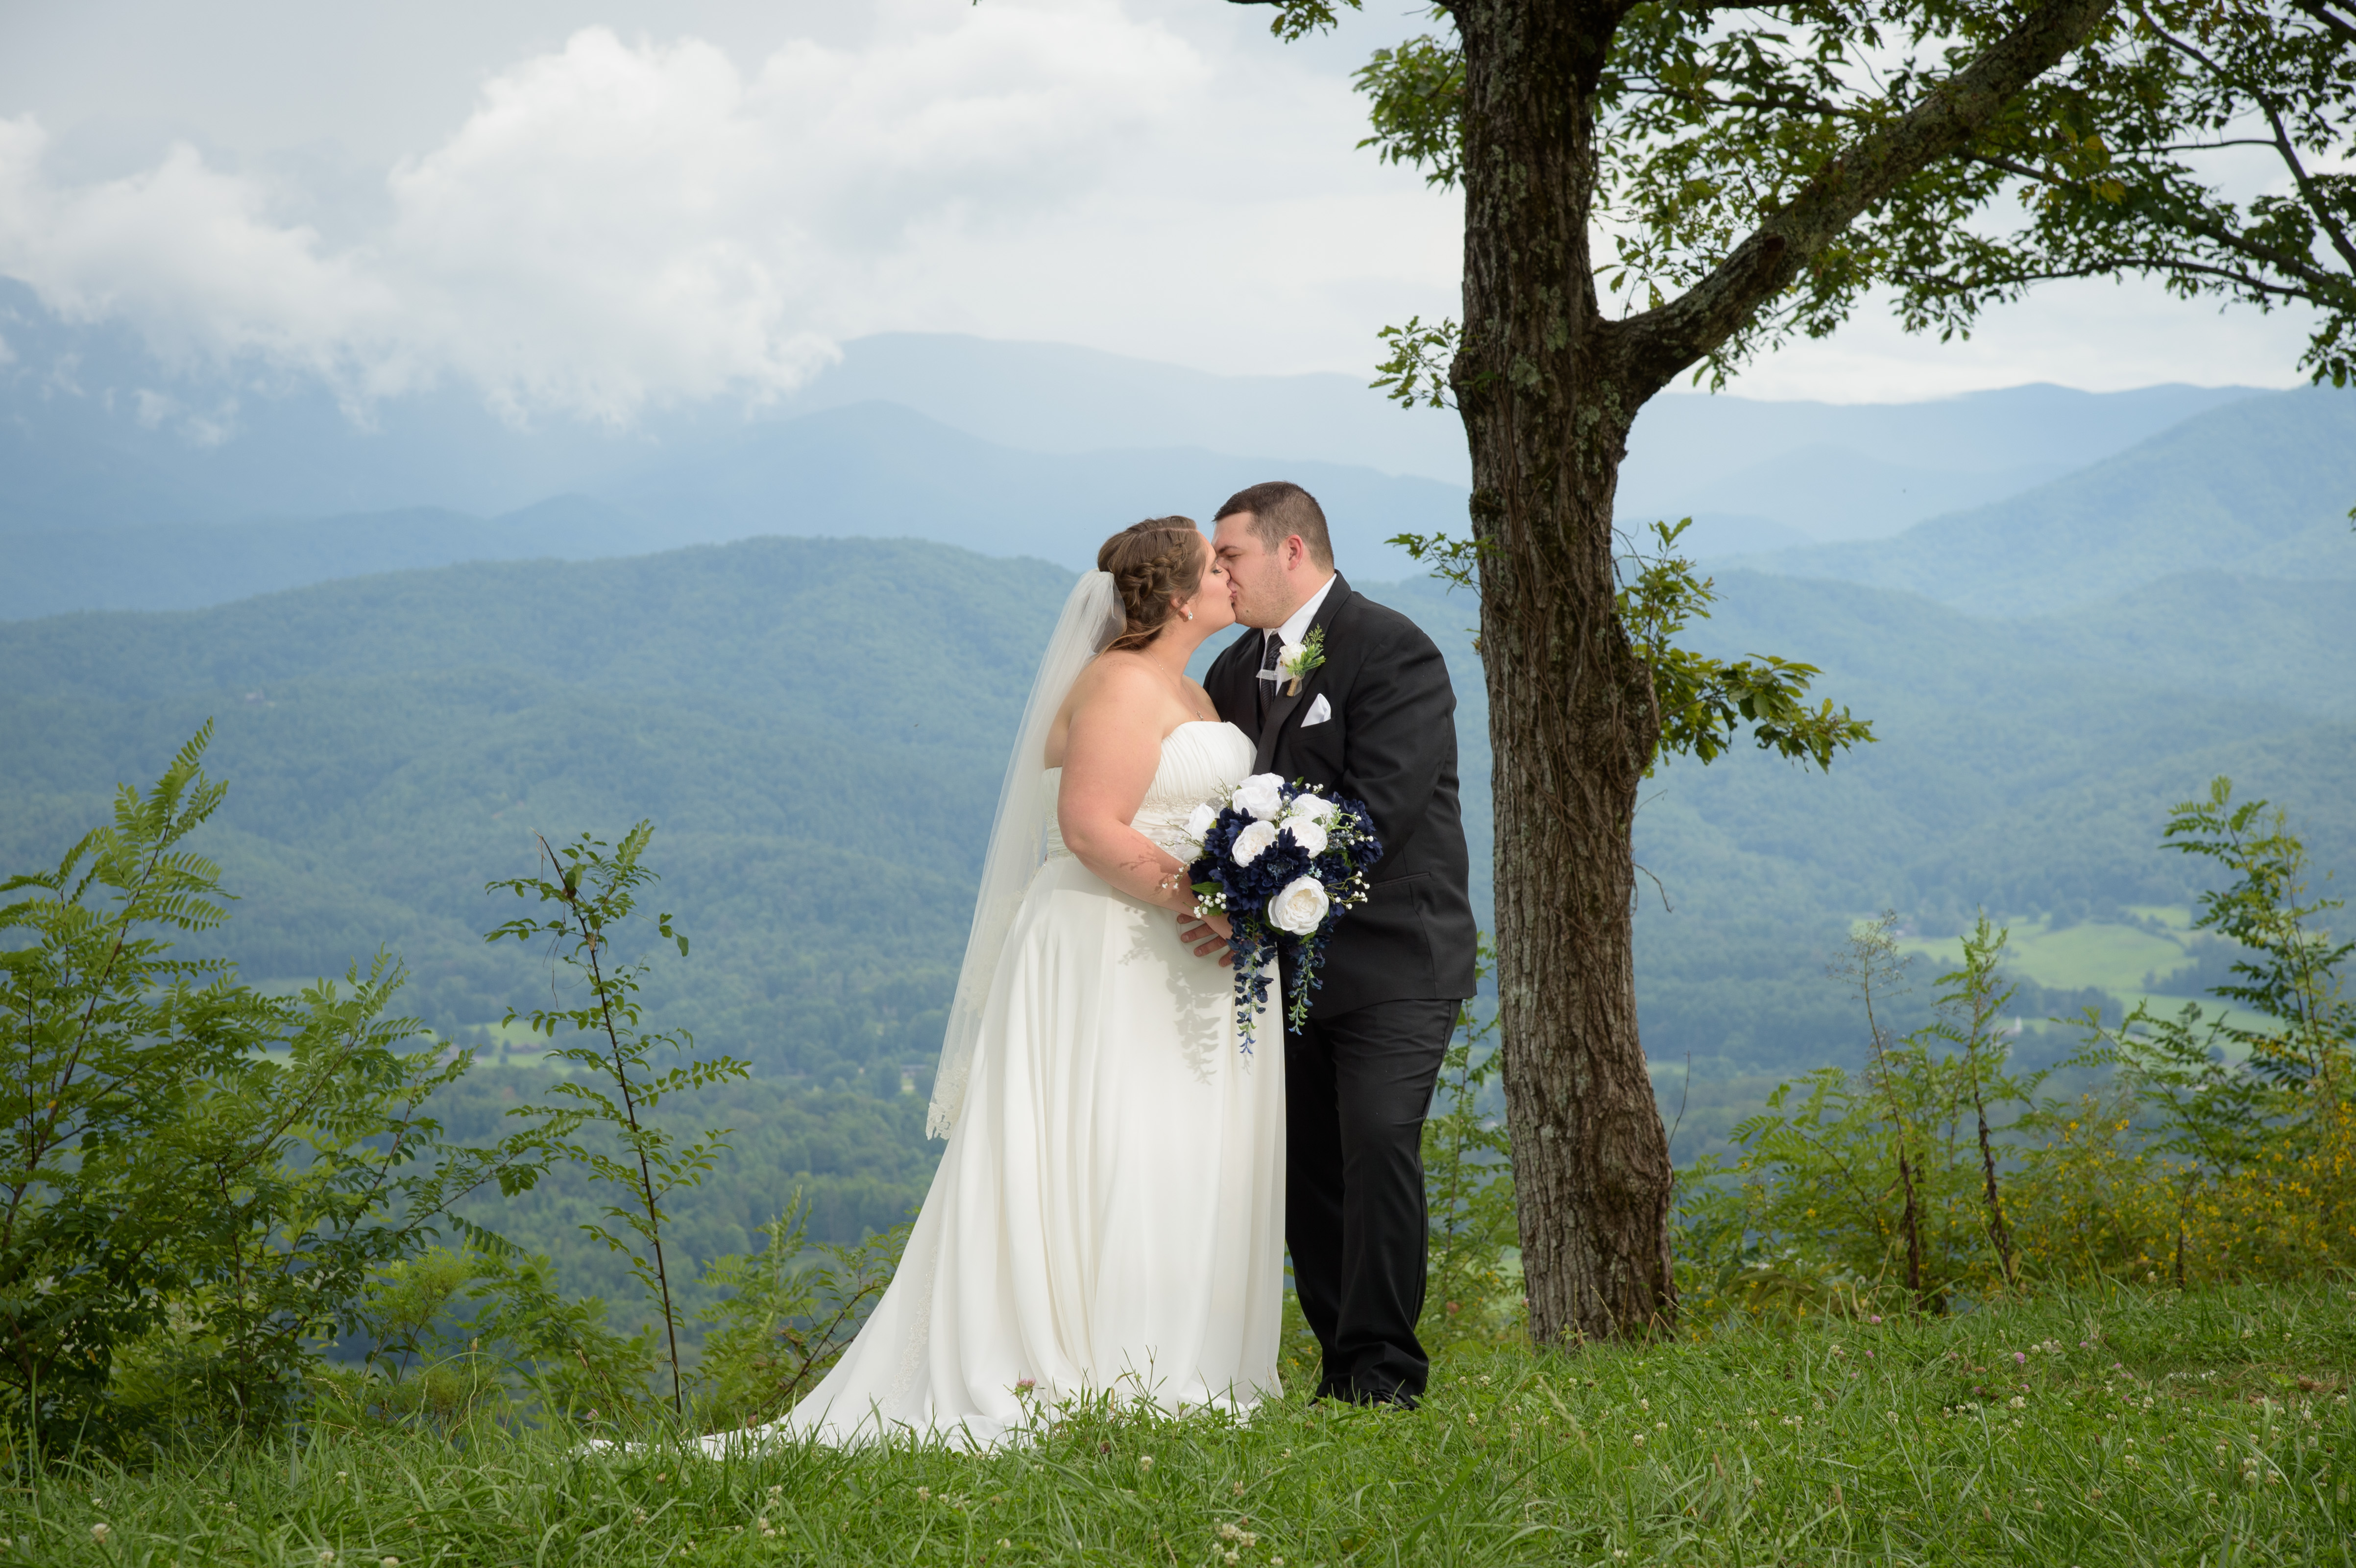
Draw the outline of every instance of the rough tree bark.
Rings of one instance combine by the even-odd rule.
[[[2089,36],[2111,0],[2049,0],[1942,88],[1846,150],[1683,297],[1618,321],[1600,310],[1589,236],[1598,175],[1595,90],[1626,5],[1607,0],[1450,0],[1465,56],[1462,135],[1465,222],[1462,346],[1450,375],[1472,448],[1473,529],[1481,541],[1482,640],[1494,747],[1498,969],[1506,1093],[1532,1334],[1540,1344],[1642,1332],[1675,1317],[1668,1238],[1671,1168],[1639,1039],[1633,988],[1632,829],[1639,785],[1661,732],[1650,675],[1615,614],[1612,522],[1616,479],[1630,426],[1645,400],[1736,332],[1858,217],[1923,167],[1965,147],[2009,99]]]

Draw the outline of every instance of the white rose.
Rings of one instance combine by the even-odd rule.
[[[1294,797],[1286,811],[1288,818],[1303,817],[1323,822],[1334,816],[1339,810],[1333,802],[1317,795],[1305,793]]]
[[[1297,846],[1312,857],[1323,854],[1328,845],[1328,833],[1323,824],[1316,819],[1288,815],[1283,824],[1284,829]]]
[[[1237,835],[1232,847],[1232,857],[1238,866],[1248,866],[1276,840],[1279,829],[1274,823],[1262,819],[1249,823]]]
[[[1186,822],[1184,829],[1188,837],[1198,843],[1202,842],[1217,821],[1218,809],[1206,801],[1197,805]]]
[[[1272,773],[1248,776],[1238,785],[1233,797],[1233,804],[1256,818],[1265,821],[1276,817],[1284,808],[1280,776]]]
[[[1313,933],[1325,918],[1330,908],[1330,899],[1323,886],[1315,878],[1305,875],[1295,880],[1272,898],[1268,907],[1268,917],[1272,924],[1292,934],[1305,936]]]

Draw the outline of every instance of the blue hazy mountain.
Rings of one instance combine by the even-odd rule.
[[[1694,516],[1692,540],[1702,554],[1895,534],[1923,518],[1993,501],[2071,473],[2153,437],[2199,414],[2257,395],[2255,389],[2163,386],[2098,395],[2044,384],[1914,402],[1839,405],[1800,401],[1771,402],[1687,394],[1655,397],[1633,429],[1618,497],[1618,516],[1632,522]]]
[[[360,571],[530,553],[581,558],[788,528],[795,532],[902,532],[1077,561],[1071,537],[1130,514],[1210,507],[1233,475],[1315,476],[1359,536],[1448,526],[1461,517],[1463,440],[1451,414],[1397,409],[1353,376],[1228,377],[1064,346],[900,333],[859,339],[799,393],[758,407],[723,400],[650,409],[626,431],[551,416],[503,420],[462,388],[349,404],[318,384],[278,374],[156,360],[126,328],[59,322],[19,284],[0,282],[0,534],[14,536],[27,578],[0,613],[19,615],[99,605],[188,604]],[[1674,393],[1654,400],[1633,431],[1619,507],[1624,519],[1695,515],[1690,546],[1706,557],[1890,532],[1915,519],[1979,503],[2089,464],[2248,390],[2167,388],[2100,395],[2032,387],[1912,404],[1844,406]],[[1006,486],[1105,507],[1081,528],[991,494]],[[271,524],[274,531],[174,540],[149,530],[180,523]],[[893,429],[878,403],[920,416]],[[113,529],[78,544],[61,534]],[[160,598],[139,581],[178,585]]]
[[[1784,549],[1751,558],[1747,564],[1786,574],[1837,579],[1910,591],[1950,605],[1985,614],[2020,615],[2099,602],[2183,571],[2208,569],[2266,579],[2356,578],[2356,538],[2350,533],[2350,508],[2356,504],[2356,391],[2312,388],[2247,398],[2211,411],[2073,474],[2000,502],[1925,521],[1891,539]]]
[[[24,618],[86,609],[191,609],[316,581],[468,560],[604,558],[766,535],[920,539],[1084,569],[1108,534],[1142,517],[1182,510],[1206,521],[1224,497],[1258,480],[1289,475],[1321,496],[1333,517],[1336,549],[1382,577],[1413,570],[1406,556],[1382,542],[1397,533],[1451,529],[1462,514],[1462,493],[1436,481],[1313,461],[1269,462],[1184,448],[1051,454],[1003,447],[946,427],[895,403],[861,403],[744,429],[702,443],[694,458],[640,468],[595,495],[564,495],[488,519],[445,508],[412,507],[305,521],[181,522],[25,528],[6,538],[12,570],[0,581],[0,618]]]

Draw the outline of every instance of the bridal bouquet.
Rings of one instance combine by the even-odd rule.
[[[1185,829],[1201,849],[1187,871],[1202,912],[1226,915],[1230,923],[1237,1016],[1245,1051],[1252,1048],[1254,1019],[1266,1001],[1269,981],[1262,966],[1289,938],[1290,945],[1289,1022],[1297,1029],[1304,1021],[1327,938],[1342,913],[1368,897],[1364,870],[1379,860],[1383,849],[1364,804],[1328,796],[1269,773],[1253,775],[1195,808]]]

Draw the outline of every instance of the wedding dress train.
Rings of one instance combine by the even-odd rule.
[[[991,981],[959,1115],[893,1283],[841,1362],[776,1425],[706,1441],[721,1446],[771,1435],[845,1445],[910,1434],[985,1447],[1026,1423],[1025,1407],[1096,1395],[1241,1410],[1276,1392],[1282,1259],[1283,1057],[1273,1010],[1256,1026],[1258,1055],[1239,1051],[1231,970],[1191,952],[1169,912],[1119,895],[1065,850],[1053,823],[1055,770],[1049,770],[1045,858],[1030,881]],[[1185,859],[1183,824],[1196,804],[1249,773],[1253,745],[1228,723],[1192,722],[1171,733],[1135,825],[1141,834]]]

